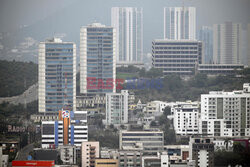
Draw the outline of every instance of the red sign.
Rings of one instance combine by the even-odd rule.
[[[31,166],[44,167],[51,167],[55,165],[54,161],[34,161],[30,160],[32,161],[12,161],[12,165],[13,167],[16,166],[21,166],[26,167],[27,165],[27,167]]]

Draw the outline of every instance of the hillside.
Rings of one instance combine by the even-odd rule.
[[[10,61],[0,60],[0,97],[9,97],[19,95],[23,93],[26,89],[37,82],[38,78],[38,65],[31,62],[27,63],[26,62],[22,62]]]
[[[126,75],[138,75],[138,78],[145,78],[139,85],[135,81],[133,86],[127,84],[127,87],[132,88],[137,88],[135,89],[129,89],[134,92],[135,92],[136,96],[136,100],[141,99],[143,103],[150,101],[156,100],[169,101],[179,101],[194,100],[192,101],[200,100],[200,95],[202,94],[209,93],[209,91],[225,91],[242,90],[243,83],[250,83],[250,67],[244,70],[237,75],[217,76],[209,77],[203,74],[198,74],[192,77],[187,80],[182,79],[179,75],[170,75],[160,78],[161,75],[160,72],[155,69],[151,69],[150,71],[146,71],[142,69],[135,69],[127,68],[120,69],[117,70],[117,76],[121,76],[122,74],[126,72]],[[126,90],[126,84],[124,87]]]

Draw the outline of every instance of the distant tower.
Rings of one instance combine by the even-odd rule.
[[[167,39],[172,39],[177,40],[184,39],[195,40],[196,38],[196,8],[194,7],[165,7],[164,10],[164,38]]]
[[[241,38],[242,31],[241,24],[234,23],[230,22],[227,22],[223,24],[215,24],[213,27],[213,60],[215,64],[240,64],[241,62],[241,55],[242,57],[241,48]]]
[[[115,92],[116,90],[115,82],[116,76],[116,30],[112,27],[108,27],[99,23],[95,23],[81,28],[80,33],[80,93],[91,95],[95,95],[100,94],[105,95],[105,93]]]
[[[39,82],[38,80],[39,86],[38,90],[39,108],[39,113],[56,113],[60,110],[66,106],[69,109],[75,111],[76,95],[76,45],[72,42],[62,42],[62,40],[58,38],[53,38],[39,44]]]
[[[142,8],[128,7],[113,7],[111,10],[111,26],[113,26],[117,31],[117,35],[116,42],[118,47],[117,52],[117,59],[118,63],[121,62],[129,63],[142,62],[143,60],[143,10]]]
[[[213,61],[213,31],[212,27],[204,26],[202,26],[199,32],[198,36],[198,40],[202,41],[204,46],[203,49],[204,47],[204,63],[207,64],[211,64]]]

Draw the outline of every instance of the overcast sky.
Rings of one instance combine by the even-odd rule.
[[[226,21],[231,21],[243,24],[243,29],[246,29],[246,24],[250,22],[250,0],[185,0],[184,2],[180,0],[0,0],[0,32],[16,32],[33,37],[38,40],[42,40],[57,33],[66,33],[66,36],[64,40],[71,41],[75,41],[78,45],[79,41],[79,35],[80,27],[91,23],[95,21],[108,25],[110,25],[110,19],[111,7],[118,6],[122,6],[143,7],[144,35],[144,48],[145,52],[150,52],[152,39],[163,37],[163,7],[178,6],[186,5],[184,6],[192,6],[196,7],[197,13],[197,30],[203,25],[210,25],[217,23],[222,23]],[[19,30],[23,25],[29,26],[23,29],[25,30]]]

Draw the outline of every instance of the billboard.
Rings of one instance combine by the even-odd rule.
[[[32,160],[28,161],[12,161],[12,167],[19,166],[28,167],[32,166],[43,167],[48,167],[46,166],[51,167],[53,167],[55,165],[54,161],[35,161]]]

